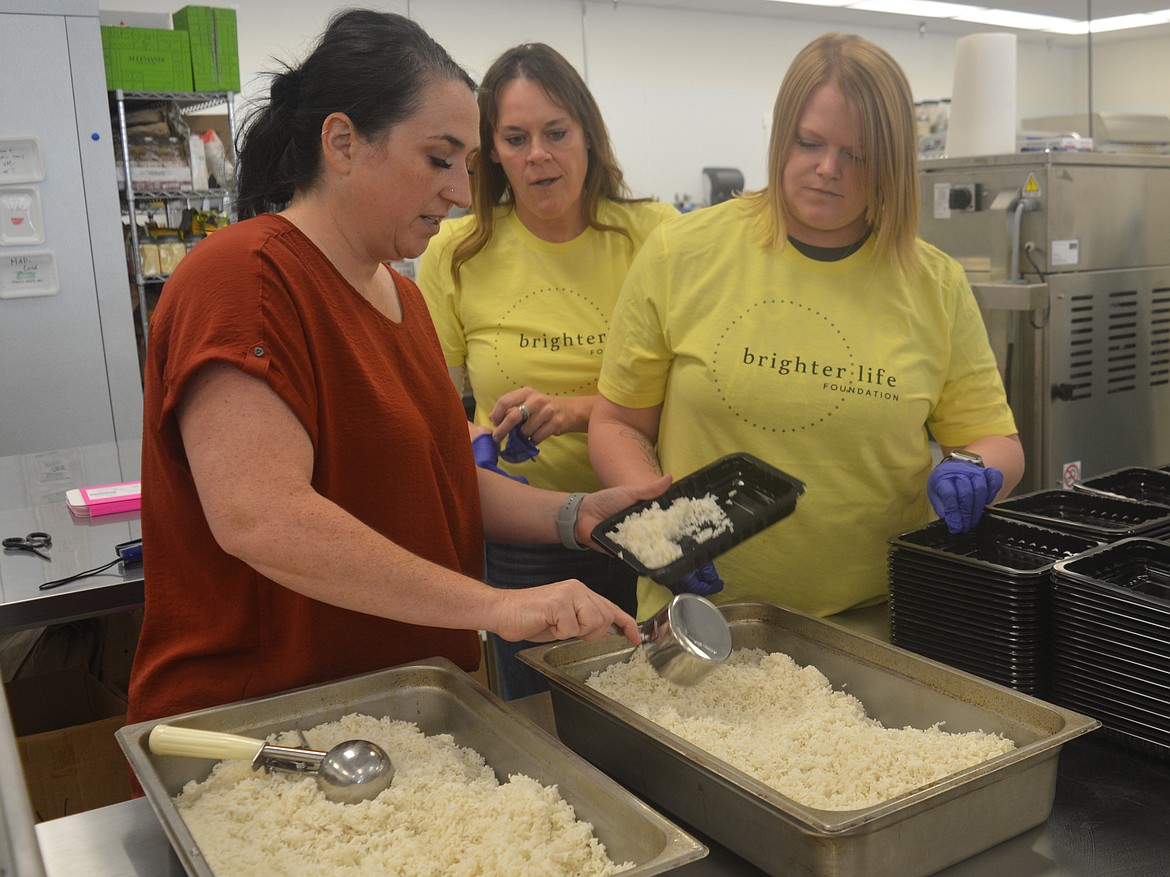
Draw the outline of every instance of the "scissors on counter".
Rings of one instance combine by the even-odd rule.
[[[52,541],[51,536],[44,532],[31,532],[25,537],[5,537],[0,544],[5,550],[20,551],[27,551],[40,557],[45,560],[52,560],[49,556],[40,550],[51,547]]]

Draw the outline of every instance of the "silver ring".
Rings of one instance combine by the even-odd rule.
[[[521,425],[527,422],[530,417],[530,412],[526,404],[521,403],[518,407],[521,417],[520,423]]]

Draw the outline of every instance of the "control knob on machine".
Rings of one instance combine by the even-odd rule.
[[[950,189],[948,199],[948,205],[949,209],[959,211],[970,211],[975,209],[975,193],[972,187],[966,186],[955,186]]]

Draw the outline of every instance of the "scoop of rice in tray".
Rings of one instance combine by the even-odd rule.
[[[613,864],[589,823],[581,822],[556,788],[517,773],[502,784],[476,751],[456,745],[450,735],[425,735],[412,723],[353,714],[305,732],[314,747],[326,749],[350,739],[369,739],[391,754],[395,770],[393,785],[372,800],[349,805],[330,802],[320,792],[313,777],[253,771],[247,761],[220,761],[205,781],[188,783],[174,803],[216,877],[239,875],[274,877],[354,877],[374,874],[449,877],[480,875],[539,875],[543,877],[600,877],[631,869],[633,863]],[[283,745],[300,745],[300,738],[292,731],[274,741]]]
[[[833,688],[827,678],[813,666],[799,666],[787,655],[756,649],[739,649],[697,686],[681,687],[661,678],[639,649],[628,662],[615,663],[589,677],[586,684],[804,806],[837,811],[873,806],[1014,749],[1016,744],[1004,736],[980,732],[948,733],[938,723],[928,728],[887,728],[867,715],[859,699]]]
[[[703,543],[734,527],[731,520],[712,494],[696,498],[678,497],[664,510],[656,500],[647,508],[629,515],[606,534],[612,541],[632,553],[647,569],[659,569],[682,557],[681,543],[685,538],[697,543]]]

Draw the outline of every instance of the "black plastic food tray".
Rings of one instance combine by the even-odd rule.
[[[910,557],[899,552],[891,552],[888,565],[890,581],[920,586],[942,596],[965,596],[974,598],[982,605],[1012,609],[1033,609],[1047,602],[1050,569],[1032,576],[1007,578],[979,573],[970,567],[937,565],[933,569],[925,564],[915,564]]]
[[[672,583],[792,513],[799,497],[806,490],[803,482],[749,454],[737,453],[720,459],[673,483],[670,488],[658,497],[636,503],[597,525],[592,532],[592,540],[642,575],[647,576],[662,584]],[[662,567],[650,569],[607,535],[629,516],[651,507],[656,502],[665,510],[677,498],[700,498],[708,494],[713,495],[731,520],[732,528],[702,543],[685,539],[680,545],[683,556]]]
[[[1131,538],[1097,548],[1054,564],[1053,575],[1059,580],[1091,586],[1093,590],[1116,594],[1118,588],[1147,605],[1166,607],[1170,601],[1170,544],[1145,538]]]
[[[979,595],[950,588],[940,588],[927,583],[909,579],[904,576],[892,576],[890,580],[890,601],[925,616],[932,616],[936,613],[959,614],[969,625],[974,623],[1001,626],[1016,624],[1038,624],[1046,618],[1047,602],[1018,605],[1010,601],[984,599]]]
[[[1150,536],[1170,531],[1170,507],[1084,491],[1053,489],[1039,491],[1006,500],[988,507],[987,514],[1001,519],[1005,518],[1034,524],[1052,529],[1107,541],[1145,535]]]
[[[922,528],[892,538],[889,543],[894,547],[933,556],[954,563],[980,568],[1009,578],[1047,573],[1056,561],[1081,553],[1100,544],[1097,540],[1060,532],[1039,525],[985,515],[976,527],[965,533],[954,535],[949,533],[942,521],[935,521]]]
[[[949,644],[940,645],[935,641],[917,636],[913,633],[897,630],[891,626],[891,642],[896,646],[1032,696],[1043,696],[1048,686],[1047,661],[1041,656],[999,652],[982,649],[975,652],[962,648],[956,648]]]
[[[896,608],[908,617],[935,620],[941,625],[955,624],[966,630],[975,629],[1002,632],[1026,629],[1035,629],[1041,624],[1046,622],[1046,618],[1036,611],[1024,612],[1005,610],[962,596],[946,593],[933,598],[922,591],[908,588],[903,580],[891,585],[889,602],[891,613]]]
[[[1074,485],[1075,490],[1107,495],[1170,506],[1170,471],[1140,467],[1126,467],[1086,479]]]

